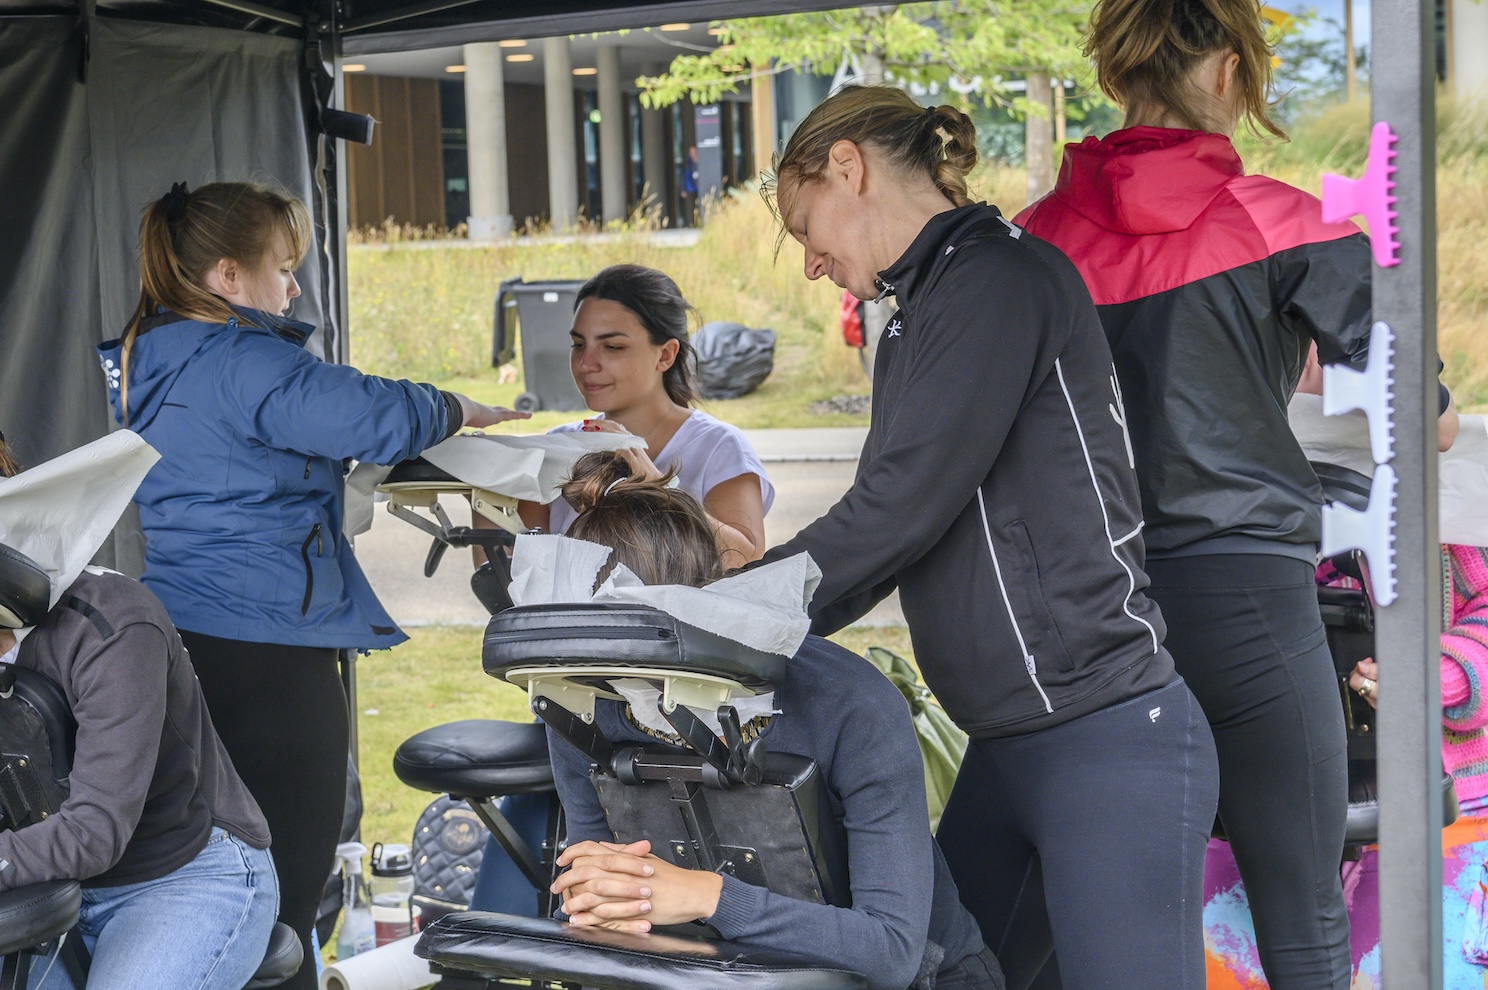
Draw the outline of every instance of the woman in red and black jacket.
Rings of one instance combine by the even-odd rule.
[[[1067,147],[1056,189],[1017,218],[1028,231],[1057,245],[1073,260],[1091,290],[1112,350],[1141,491],[1150,589],[1168,624],[1167,647],[1212,723],[1221,765],[1220,813],[1251,899],[1262,963],[1272,990],[1349,986],[1348,926],[1339,879],[1347,796],[1345,737],[1337,685],[1317,606],[1312,572],[1320,534],[1320,487],[1287,423],[1287,405],[1314,340],[1324,363],[1365,364],[1371,321],[1370,252],[1366,236],[1351,224],[1325,224],[1316,198],[1276,180],[1246,174],[1229,138],[1240,122],[1285,137],[1267,113],[1272,60],[1255,0],[1102,0],[1095,10],[1087,46],[1103,90],[1126,110],[1125,129]],[[1456,416],[1443,389],[1443,443],[1449,443]]]

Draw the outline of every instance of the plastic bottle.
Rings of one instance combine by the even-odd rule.
[[[414,934],[411,899],[414,888],[413,870],[411,849],[408,845],[379,843],[373,846],[370,884],[372,903],[372,912],[376,933],[376,944],[380,946]]]
[[[336,954],[339,962],[376,947],[375,929],[366,887],[362,879],[362,858],[367,852],[366,846],[355,842],[338,844],[337,853],[343,878],[343,918],[336,942]]]

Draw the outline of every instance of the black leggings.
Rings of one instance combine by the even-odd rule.
[[[1260,959],[1272,990],[1347,988],[1350,980],[1349,930],[1339,875],[1347,806],[1346,738],[1338,685],[1319,612],[1313,567],[1303,561],[1271,555],[1210,555],[1148,562],[1149,596],[1158,603],[1168,626],[1167,647],[1210,720],[1221,770],[1220,814],[1243,880],[1254,920]]]
[[[306,960],[296,976],[282,985],[289,990],[312,990],[318,985],[310,938],[323,891],[332,869],[344,813],[347,780],[348,716],[336,649],[256,644],[181,631],[182,640],[190,653],[214,726],[240,776],[260,806],[272,831],[272,851],[280,886],[280,920],[300,934]]]
[[[961,897],[1006,971],[1008,987],[1023,986],[1048,956],[1050,932],[1065,988],[1076,990],[1108,987],[1161,990],[1203,990],[1202,890],[1204,855],[1215,812],[1219,784],[1213,741],[1201,709],[1184,683],[1177,679],[1170,685],[1071,722],[1019,736],[971,741],[937,833]]]

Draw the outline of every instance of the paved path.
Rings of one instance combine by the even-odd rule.
[[[357,540],[357,555],[380,599],[399,623],[408,627],[436,623],[485,624],[485,612],[469,591],[469,558],[465,552],[450,550],[433,578],[423,578],[422,568],[431,540],[416,528],[393,517],[380,505],[371,531]],[[866,429],[752,430],[749,435],[764,461],[777,493],[775,503],[765,522],[768,544],[777,546],[827,510],[851,484],[857,457]],[[904,620],[895,594],[863,619],[861,625],[901,625]],[[469,523],[470,509],[463,498],[444,498],[441,503],[457,525]]]

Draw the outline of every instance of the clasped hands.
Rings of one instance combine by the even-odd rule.
[[[723,878],[713,872],[680,868],[650,853],[650,843],[644,840],[630,844],[584,841],[564,849],[556,864],[566,870],[551,884],[552,893],[562,896],[563,908],[573,925],[604,927],[616,931],[647,932],[654,925],[675,925],[706,919],[716,912]]]

